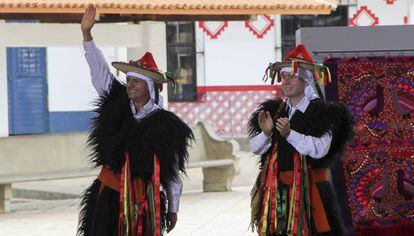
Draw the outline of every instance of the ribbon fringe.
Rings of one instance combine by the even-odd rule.
[[[161,236],[161,211],[160,188],[160,166],[158,158],[154,155],[154,172],[151,180],[146,189],[146,193],[143,202],[138,201],[139,197],[136,191],[138,182],[133,180],[131,175],[129,154],[125,152],[125,162],[123,166],[120,180],[119,217],[119,223],[118,236],[141,236],[148,235],[148,233],[143,231],[144,227],[143,228],[144,223],[146,224],[146,231],[150,230],[152,236]],[[144,216],[148,221],[144,222]]]
[[[311,231],[310,226],[310,207],[309,184],[306,160],[300,153],[294,153],[294,160],[293,183],[289,190],[278,186],[278,179],[277,148],[276,144],[274,149],[267,159],[263,168],[259,186],[263,189],[263,196],[262,205],[258,225],[258,236],[265,236],[269,234],[285,234],[294,236],[298,235],[309,236]],[[253,197],[252,207],[255,201],[256,202],[259,195],[255,194]]]

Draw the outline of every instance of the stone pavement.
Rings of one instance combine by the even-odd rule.
[[[201,169],[189,169],[188,178],[184,179],[184,191],[180,205],[179,219],[176,228],[168,235],[177,236],[187,235],[196,236],[234,236],[257,235],[248,230],[250,218],[250,190],[257,172],[257,159],[250,156],[242,156],[241,161],[241,174],[235,178],[233,191],[229,192],[203,193],[201,189],[202,185],[202,174]],[[59,200],[40,200],[17,198],[12,198],[12,212],[8,214],[0,214],[0,236],[6,235],[21,236],[43,236],[56,235],[63,236],[75,235],[76,231],[79,208],[79,198]],[[14,184],[13,188],[24,190],[33,190],[37,192],[52,192],[70,196],[79,196],[86,187],[92,182],[93,178],[87,178],[71,179]]]

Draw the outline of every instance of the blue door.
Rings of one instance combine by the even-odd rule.
[[[9,132],[11,135],[22,134],[32,134],[48,132],[48,125],[47,88],[46,57],[46,48],[7,48],[8,85],[9,117]]]

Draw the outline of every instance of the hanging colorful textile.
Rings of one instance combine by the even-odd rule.
[[[351,58],[331,59],[326,62],[334,72],[338,87],[339,101],[347,105],[354,113],[356,120],[356,130],[355,143],[349,146],[347,151],[342,160],[346,184],[346,188],[352,220],[355,226],[366,225],[388,225],[395,221],[406,220],[414,222],[414,117],[414,57],[378,57],[376,58]]]

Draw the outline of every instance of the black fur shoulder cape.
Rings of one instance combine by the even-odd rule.
[[[154,153],[159,158],[161,171],[161,183],[166,187],[170,181],[178,177],[180,173],[185,171],[185,163],[188,158],[187,148],[189,145],[190,140],[194,138],[192,131],[181,119],[171,112],[162,109],[155,111],[140,121],[136,121],[133,117],[130,107],[130,101],[126,92],[125,86],[114,80],[111,87],[110,92],[100,97],[96,104],[99,107],[96,109],[97,115],[93,120],[93,128],[90,134],[88,143],[92,149],[91,161],[95,167],[106,165],[115,173],[120,173],[125,160],[124,153],[129,151],[131,166],[131,173],[133,177],[141,177],[144,181],[149,180],[153,172],[153,161]]]
[[[323,158],[317,160],[313,159],[314,166],[323,167],[329,166],[332,161],[338,159],[342,156],[345,149],[345,144],[353,138],[354,134],[353,128],[354,120],[352,113],[347,107],[340,103],[336,102],[326,102],[320,99],[313,99],[304,114],[301,113],[305,122],[301,125],[297,127],[291,126],[291,128],[303,134],[317,137],[321,137],[324,133],[329,132],[332,134],[332,142],[327,155]],[[279,98],[268,100],[260,104],[257,110],[252,115],[249,121],[249,133],[250,139],[261,132],[258,122],[258,117],[260,110],[269,111],[273,118],[276,114],[279,103],[284,102]],[[273,139],[275,139],[276,129],[273,133]],[[262,157],[267,156],[267,151]],[[268,152],[272,150],[272,146],[268,151]]]

